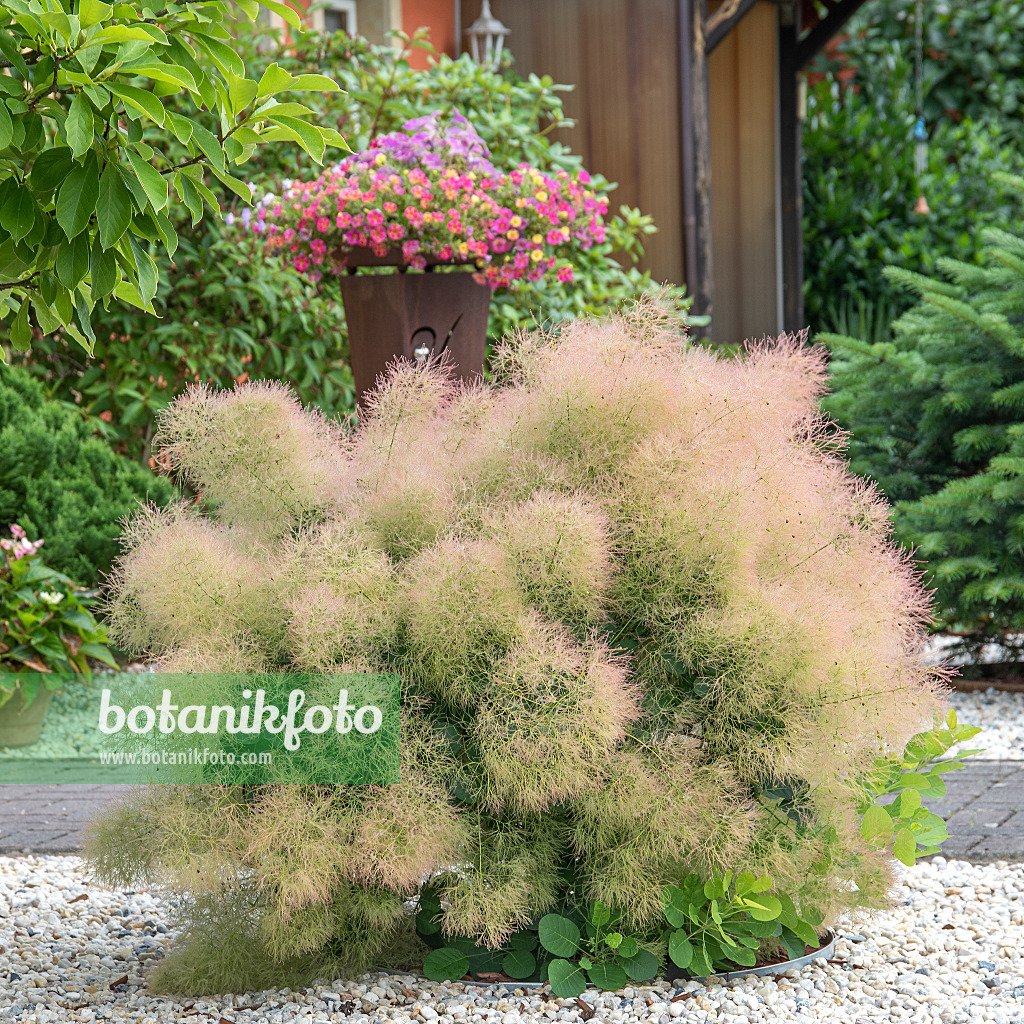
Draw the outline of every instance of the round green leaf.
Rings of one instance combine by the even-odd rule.
[[[782,904],[777,898],[769,895],[761,894],[755,899],[745,899],[745,908],[751,917],[757,921],[771,921],[777,919],[782,911]]]
[[[677,930],[672,933],[669,942],[669,956],[673,963],[681,969],[688,969],[694,957],[694,948],[685,932]]]
[[[589,969],[588,974],[591,981],[595,986],[605,991],[615,991],[624,987],[629,979],[625,971],[615,963],[597,963]]]
[[[631,980],[638,982],[644,982],[652,979],[657,975],[659,966],[658,958],[650,951],[645,949],[640,949],[631,957],[622,959],[621,965]]]
[[[539,921],[538,932],[540,943],[547,951],[558,957],[569,957],[574,955],[578,952],[581,935],[576,925],[568,919],[556,914],[547,914]]]
[[[620,957],[627,959],[634,957],[637,953],[639,947],[635,939],[630,936],[624,936],[617,947],[617,952]]]
[[[528,978],[536,972],[536,959],[530,951],[523,949],[514,949],[505,956],[502,962],[502,969],[506,974],[515,979],[520,980]]]
[[[548,964],[548,980],[553,994],[561,998],[572,998],[580,996],[586,990],[585,976],[583,970],[577,965],[563,959],[555,959]]]
[[[459,950],[447,946],[430,953],[425,959],[423,970],[425,975],[429,980],[437,982],[458,980],[466,974],[469,968],[469,959],[467,955]]]

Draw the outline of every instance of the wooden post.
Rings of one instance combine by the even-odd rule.
[[[783,288],[783,328],[787,333],[804,329],[803,294],[802,168],[801,127],[799,112],[800,36],[800,3],[787,1],[779,6],[779,46],[778,69],[781,236],[781,257]]]
[[[683,199],[686,285],[693,297],[692,313],[713,317],[714,297],[712,252],[710,107],[705,32],[708,0],[680,0],[679,9],[680,85],[681,91]],[[713,336],[713,318],[711,326],[704,329],[706,336]]]

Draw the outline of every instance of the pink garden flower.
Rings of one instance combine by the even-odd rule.
[[[262,203],[249,229],[264,232],[272,249],[283,245],[293,253],[293,266],[314,280],[330,252],[334,268],[345,266],[345,249],[368,246],[383,256],[389,244],[401,242],[402,258],[414,269],[423,269],[428,259],[474,263],[491,287],[513,286],[520,280],[538,281],[550,273],[564,284],[574,280],[574,269],[563,260],[567,250],[589,248],[605,240],[606,199],[587,187],[592,179],[585,172],[543,171],[525,164],[506,174],[491,165],[486,147],[469,122],[456,113],[449,118],[431,115],[408,122],[402,130],[374,139],[367,150],[353,155],[310,182],[286,182],[282,200]]]

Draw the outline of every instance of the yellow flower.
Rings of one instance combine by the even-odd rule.
[[[463,242],[458,245],[457,249],[460,255],[464,256],[468,254],[469,248],[468,244],[465,242]]]
[[[377,166],[383,165],[386,161],[386,157],[384,153],[378,153],[374,161]]]
[[[522,226],[523,222],[522,218],[516,215],[511,218],[511,222],[512,227],[517,228]]]
[[[541,245],[543,241],[543,236],[539,233],[533,235],[531,240],[534,245]]]
[[[539,191],[536,195],[537,200],[541,202],[546,202],[548,197],[547,193],[544,191]]]
[[[543,257],[543,253],[539,250],[534,250],[531,254],[531,259],[535,262],[539,262]]]
[[[511,240],[515,240],[519,238],[519,233],[516,229],[511,229],[506,233],[506,237]]]

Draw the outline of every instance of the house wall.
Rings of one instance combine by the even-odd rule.
[[[455,7],[457,0],[401,0],[401,22],[402,30],[411,37],[418,28],[425,26],[430,28],[430,41],[436,50],[453,56],[457,54],[456,41]],[[409,59],[412,67],[424,69],[428,66],[429,56],[427,51],[414,49]]]
[[[713,252],[715,341],[730,343],[781,331],[780,265],[778,255],[776,138],[777,134],[777,8],[772,2],[759,2],[712,53],[709,62],[711,133]]]
[[[646,256],[641,265],[659,280],[683,282],[678,51],[678,0],[491,0],[492,12],[511,29],[507,44],[520,74],[550,75],[556,83],[575,84],[575,90],[562,94],[565,112],[576,121],[575,127],[557,132],[558,139],[583,156],[586,167],[620,185],[610,196],[613,210],[626,203],[652,216],[660,231],[648,240]],[[480,13],[481,0],[462,0],[462,25],[467,28]]]

